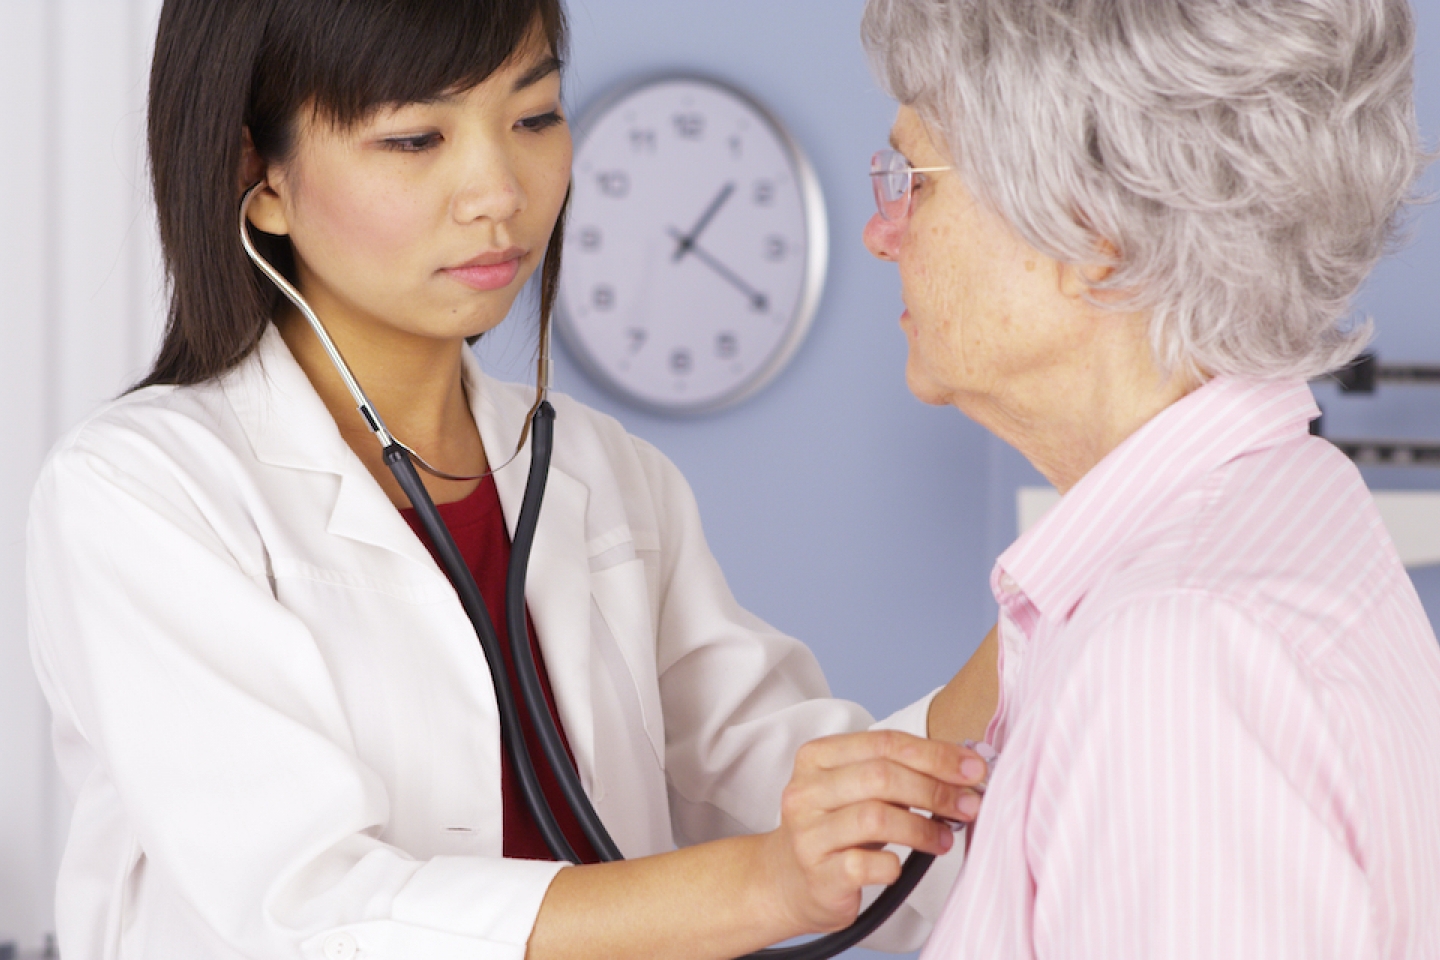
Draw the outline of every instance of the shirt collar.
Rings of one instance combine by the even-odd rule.
[[[1001,555],[992,572],[991,587],[1002,607],[1013,607],[1016,593],[1023,594],[1045,618],[1067,618],[1130,541],[1143,532],[1154,515],[1214,469],[1239,456],[1308,433],[1308,422],[1320,414],[1307,385],[1301,381],[1261,382],[1219,376],[1157,414],[1089,471],[1048,514]]]

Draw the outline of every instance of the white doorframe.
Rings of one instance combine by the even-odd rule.
[[[53,883],[68,819],[48,741],[49,714],[33,677],[26,641],[23,565],[24,522],[29,492],[44,455],[62,432],[141,375],[158,337],[162,316],[158,258],[143,157],[144,103],[150,49],[161,0],[9,0],[0,7],[0,88],[7,92],[7,150],[0,154],[0,283],[4,337],[0,357],[0,402],[7,467],[0,474],[0,807],[0,940],[36,950],[53,924]]]

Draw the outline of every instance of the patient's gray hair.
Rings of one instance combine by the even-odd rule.
[[[913,106],[945,145],[971,191],[1005,218],[1031,246],[1064,263],[1109,265],[1114,271],[1093,287],[1124,293],[1122,308],[1153,310],[1152,341],[1163,368],[1264,378],[1311,377],[1346,364],[1368,341],[1372,324],[1351,321],[1349,300],[1390,242],[1424,160],[1412,102],[1413,18],[1406,0],[868,0],[861,33],[880,81],[899,102]]]

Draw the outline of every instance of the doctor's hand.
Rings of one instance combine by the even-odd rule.
[[[980,808],[980,794],[973,788],[984,783],[988,772],[985,762],[973,751],[955,744],[920,738],[897,731],[879,730],[828,737],[810,742],[797,752],[794,773],[782,796],[782,826],[764,837],[770,874],[780,894],[775,906],[786,912],[789,921],[807,930],[819,932],[842,928],[852,923],[860,910],[862,886],[893,883],[901,873],[901,857],[881,848],[889,843],[937,855],[947,852],[957,839],[950,827],[911,810],[924,810],[950,820],[973,822]]]
[[[556,874],[542,904],[526,952],[527,960],[624,957],[681,960],[725,960],[797,936],[847,927],[859,913],[862,886],[893,882],[901,871],[900,859],[881,847],[890,843],[940,855],[956,842],[948,826],[911,811],[911,807],[956,820],[972,821],[980,805],[974,788],[987,777],[986,765],[976,753],[957,745],[891,731],[872,731],[813,740],[798,751],[791,781],[783,793],[781,826],[766,834],[730,837],[632,860],[565,868]]]

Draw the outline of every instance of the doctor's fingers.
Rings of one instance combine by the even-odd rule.
[[[867,815],[851,810],[810,821],[806,829],[797,829],[785,824],[765,836],[766,846],[772,853],[771,865],[765,872],[778,880],[777,902],[797,920],[797,929],[815,932],[834,930],[851,924],[860,910],[863,886],[893,883],[902,868],[898,856],[881,847],[887,834],[895,836],[898,844],[912,839],[920,848],[939,853],[953,845],[954,837],[935,835],[926,839],[924,822],[910,827],[898,822],[906,816],[921,821],[919,816],[877,802],[877,810]]]
[[[802,745],[796,754],[795,771],[797,776],[806,771],[832,770],[873,760],[890,761],[947,783],[968,786],[983,784],[988,774],[987,764],[975,751],[955,743],[918,737],[895,730],[873,730],[821,738]]]
[[[861,909],[863,887],[894,884],[901,872],[902,862],[898,855],[888,850],[877,849],[849,848],[827,856],[822,862],[805,871],[805,899],[814,905],[802,913],[811,928],[817,932],[837,930],[852,924]]]
[[[974,789],[941,780],[894,761],[883,759],[870,759],[835,768],[798,770],[782,794],[782,817],[797,823],[846,807],[871,801],[929,811],[949,819],[972,821],[979,812],[980,797]]]
[[[878,801],[868,801],[847,806],[818,819],[794,834],[795,855],[801,863],[841,870],[847,879],[855,879],[849,872],[859,863],[868,863],[867,869],[876,869],[877,859],[869,856],[847,856],[851,852],[864,854],[879,853],[882,846],[892,844],[941,856],[952,848],[956,838],[949,826],[918,813]]]

